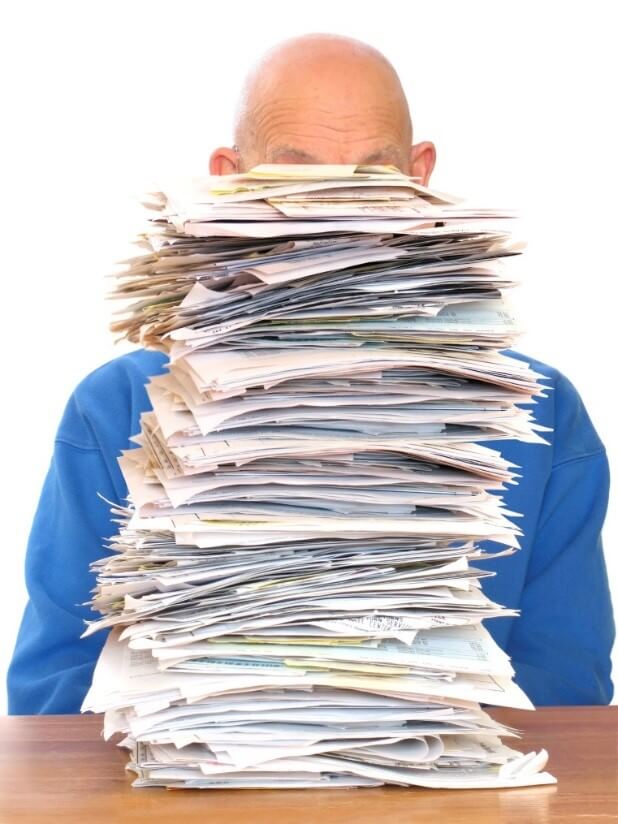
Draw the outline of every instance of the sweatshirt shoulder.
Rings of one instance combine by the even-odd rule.
[[[77,385],[69,398],[58,430],[57,439],[85,448],[100,446],[97,429],[113,426],[121,430],[133,430],[140,413],[150,406],[145,389],[149,377],[165,372],[168,359],[163,353],[142,348],[109,360],[86,375]]]
[[[520,352],[505,349],[505,354],[528,363],[530,367],[542,377],[539,381],[540,385],[547,388],[546,397],[536,397],[536,405],[533,409],[535,420],[539,423],[551,427],[553,431],[545,435],[553,447],[553,467],[568,461],[588,457],[604,451],[604,446],[596,430],[580,394],[568,377],[555,367]]]
[[[80,399],[86,400],[92,395],[134,385],[144,386],[150,376],[164,372],[168,361],[167,356],[157,351],[140,348],[110,360],[95,369],[84,377],[77,385],[74,394]]]

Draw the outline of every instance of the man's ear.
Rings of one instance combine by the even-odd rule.
[[[239,154],[235,149],[227,147],[218,147],[211,153],[209,164],[209,170],[211,175],[220,175],[236,173],[240,172],[239,163]]]
[[[427,186],[436,161],[436,149],[433,143],[426,141],[412,146],[410,156],[410,176],[419,178],[422,185]]]

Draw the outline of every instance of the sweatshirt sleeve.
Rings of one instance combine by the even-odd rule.
[[[579,454],[554,465],[546,488],[521,603],[521,616],[515,620],[508,651],[512,658],[517,682],[536,705],[554,705],[609,704],[614,690],[610,677],[610,657],[615,631],[601,532],[608,502],[609,470],[605,450],[601,448],[593,454]]]
[[[88,599],[95,580],[89,569],[90,562],[106,554],[102,540],[116,532],[108,505],[97,496],[97,491],[111,501],[119,501],[122,491],[114,488],[114,483],[102,454],[85,426],[80,430],[76,402],[71,400],[65,412],[30,533],[26,555],[26,581],[29,598],[20,627],[7,681],[10,714],[77,713],[89,686],[96,661],[107,633],[101,631],[86,639],[80,639],[86,618],[93,619],[95,614],[81,604]]]

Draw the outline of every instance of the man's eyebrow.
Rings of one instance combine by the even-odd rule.
[[[388,145],[379,149],[364,157],[360,162],[360,164],[371,164],[384,159],[395,160],[399,161],[400,157],[400,152],[399,148],[393,145]]]
[[[310,164],[319,164],[321,161],[309,153],[301,149],[288,145],[279,145],[271,153],[271,162],[276,163],[278,158],[283,155],[293,157],[300,162]],[[400,150],[395,146],[390,144],[374,151],[367,155],[362,159],[358,161],[358,165],[371,164],[386,159],[389,161],[396,161],[395,166],[400,159]]]
[[[313,155],[300,149],[287,145],[280,145],[273,150],[271,154],[271,162],[276,162],[278,157],[282,155],[291,155],[298,159],[304,163],[314,164],[319,162]]]

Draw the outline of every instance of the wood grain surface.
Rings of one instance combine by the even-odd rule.
[[[558,779],[558,785],[500,790],[436,790],[396,787],[326,790],[176,790],[131,788],[133,773],[125,773],[126,751],[100,738],[101,716],[41,716],[0,718],[0,824],[52,822],[67,824],[114,824],[146,822],[241,824],[313,823],[320,824],[420,824],[431,822],[442,824],[495,824],[499,822],[535,824],[574,822],[581,824],[608,824],[618,820],[618,707],[541,708],[535,712],[492,710],[494,717],[525,732],[523,740],[513,744],[520,751],[545,748],[551,753],[548,768]]]

